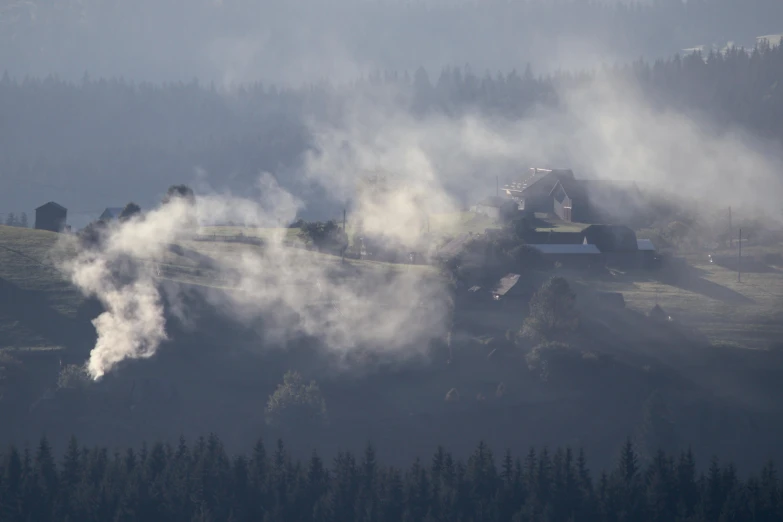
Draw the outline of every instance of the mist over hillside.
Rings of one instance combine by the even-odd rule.
[[[0,106],[7,117],[0,122],[0,169],[9,184],[0,196],[0,212],[28,213],[47,200],[56,200],[69,208],[69,222],[78,229],[97,217],[105,209],[134,200],[146,207],[156,203],[167,185],[187,181],[200,193],[232,191],[239,194],[255,185],[260,174],[268,172],[305,203],[300,210],[304,217],[322,219],[337,216],[351,200],[351,183],[360,167],[368,172],[382,167],[384,151],[390,138],[422,148],[445,191],[463,205],[473,197],[491,194],[498,176],[504,184],[531,164],[569,165],[588,177],[630,179],[677,191],[680,181],[698,193],[702,185],[714,191],[738,179],[738,168],[756,179],[741,191],[762,187],[759,180],[775,169],[783,127],[781,49],[761,47],[749,55],[737,49],[723,55],[675,57],[662,62],[637,62],[610,70],[587,71],[539,77],[531,69],[479,75],[468,68],[374,74],[348,85],[326,84],[304,88],[277,88],[254,83],[235,90],[221,90],[197,82],[156,85],[123,80],[89,79],[74,83],[53,79],[19,79],[6,75],[0,82]],[[363,153],[322,167],[332,171],[315,173],[309,160],[321,147],[328,158],[345,148],[336,136]],[[720,185],[702,181],[717,171],[727,172]],[[669,124],[679,125],[679,131],[667,131]],[[382,141],[367,142],[373,134]]]
[[[783,4],[778,0],[651,0],[647,2],[551,0],[469,2],[176,0],[126,2],[0,2],[0,270],[0,442],[24,443],[46,432],[60,449],[71,434],[102,447],[217,432],[231,453],[264,438],[284,437],[297,457],[317,449],[329,458],[372,441],[394,466],[427,454],[438,443],[467,456],[479,440],[520,452],[530,446],[584,446],[600,468],[613,461],[624,440],[632,440],[646,464],[663,449],[673,456],[692,447],[702,461],[717,453],[746,470],[781,456],[783,348],[783,48],[754,38],[783,31]],[[717,46],[721,51],[677,54],[695,45]],[[749,48],[723,47],[730,39]]]

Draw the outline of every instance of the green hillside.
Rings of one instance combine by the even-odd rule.
[[[713,344],[753,349],[768,349],[780,344],[783,339],[783,272],[773,267],[769,271],[745,273],[741,282],[737,282],[737,272],[701,259],[692,259],[690,268],[678,278],[647,272],[614,272],[609,277],[591,277],[576,273],[564,274],[577,282],[580,287],[594,291],[622,292],[628,308],[646,314],[658,303],[675,321],[696,329],[707,337]]]
[[[28,350],[57,349],[62,347],[55,336],[46,334],[50,325],[56,325],[75,320],[83,300],[82,296],[65,280],[53,265],[52,251],[59,236],[51,232],[21,228],[0,226],[0,349]]]
[[[64,433],[100,423],[105,440],[131,433],[155,437],[228,425],[240,418],[263,424],[262,408],[281,375],[291,367],[314,376],[323,387],[334,427],[333,444],[343,445],[354,436],[358,445],[369,436],[356,423],[391,435],[388,443],[422,424],[415,419],[432,417],[430,425],[443,427],[450,421],[479,438],[486,434],[479,428],[499,422],[526,422],[527,440],[593,436],[592,447],[610,454],[614,443],[636,428],[636,417],[652,389],[662,389],[670,398],[680,431],[691,436],[700,429],[692,408],[712,412],[711,393],[729,389],[757,407],[770,407],[763,399],[776,396],[781,362],[765,349],[782,337],[780,316],[783,277],[777,269],[747,274],[740,284],[731,270],[694,258],[684,278],[677,280],[642,272],[595,275],[569,271],[525,272],[525,284],[532,288],[558,273],[571,280],[583,316],[581,335],[563,361],[554,359],[545,381],[526,357],[531,347],[506,341],[506,330],[519,330],[528,309],[526,300],[458,304],[451,346],[435,351],[427,364],[412,364],[401,369],[347,379],[341,373],[326,371],[317,343],[298,342],[287,350],[263,351],[264,339],[213,310],[201,310],[198,324],[184,329],[175,319],[168,325],[172,341],[154,360],[131,365],[85,395],[93,406],[72,406],[68,392],[56,393],[55,398],[36,407],[37,431]],[[58,381],[57,358],[49,356],[64,354],[73,362],[83,362],[96,336],[90,321],[98,312],[52,266],[57,234],[0,226],[0,363],[10,355],[22,362],[22,370],[7,372],[19,382],[8,388],[3,407],[15,411],[13,419],[28,419],[28,409]],[[263,246],[215,241],[181,241],[160,263],[162,278],[202,285],[223,287],[209,261],[258,253]],[[340,277],[359,277],[367,271],[422,270],[435,275],[433,267],[358,261],[341,262],[340,257],[292,249],[292,264],[320,263],[332,266]],[[135,383],[148,380],[174,387],[188,401],[167,403],[164,391],[151,391],[148,398],[133,396]],[[657,301],[687,333],[660,327],[643,316]],[[623,292],[628,308],[614,310],[594,304],[597,291]],[[732,427],[752,414],[737,408],[720,425]],[[447,403],[443,397],[454,388],[461,398],[457,404]],[[432,440],[460,434],[443,430],[431,433]],[[500,444],[511,444],[502,430],[494,430]],[[726,354],[707,360],[712,352]],[[756,433],[751,425],[742,434]],[[752,418],[763,422],[765,413]]]
[[[767,348],[783,335],[783,272],[773,267],[766,271],[745,273],[742,282],[737,282],[735,271],[709,262],[705,257],[691,257],[687,275],[676,280],[647,272],[613,272],[611,276],[595,277],[578,272],[561,271],[586,292],[601,291],[622,292],[630,309],[646,313],[657,303],[677,321],[697,329],[714,343],[747,348]],[[62,249],[55,249],[59,235],[46,231],[0,226],[0,349],[46,349],[60,346],[40,328],[55,319],[69,320],[86,319],[78,314],[85,300],[55,268],[55,252],[64,253]],[[194,260],[192,253],[208,260],[233,257],[246,253],[253,254],[264,247],[249,244],[200,241],[182,241],[179,253],[167,253],[160,265],[162,278],[212,286],[221,286],[214,271]],[[434,271],[432,267],[351,260],[344,267],[362,270],[417,270]],[[475,225],[476,231],[489,223],[484,220],[477,224],[471,215],[445,216],[437,225],[441,232],[453,226],[463,230]],[[297,249],[293,255],[303,263],[340,264],[339,257]],[[515,316],[500,321],[512,329]],[[751,259],[755,252],[751,249],[747,254]]]

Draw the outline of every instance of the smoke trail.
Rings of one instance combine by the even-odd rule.
[[[495,193],[495,176],[504,172],[507,180],[532,165],[573,166],[580,176],[643,181],[650,187],[670,187],[717,204],[777,209],[775,196],[780,193],[779,158],[766,155],[763,146],[742,133],[720,130],[673,111],[659,111],[645,103],[637,92],[621,84],[599,80],[561,95],[562,107],[534,112],[526,120],[508,121],[474,116],[416,118],[383,97],[354,101],[331,126],[312,121],[313,152],[305,158],[304,175],[337,201],[352,200],[349,221],[364,233],[382,235],[391,247],[424,248],[434,241],[425,233],[430,214],[459,212],[454,189],[473,200]],[[444,332],[449,312],[449,292],[432,271],[411,268],[401,270],[382,265],[343,266],[338,259],[285,246],[283,230],[268,236],[264,248],[210,251],[216,277],[235,289],[221,293],[205,292],[204,300],[247,325],[263,319],[266,339],[277,342],[300,332],[317,338],[333,353],[346,356],[359,348],[404,355],[421,351],[429,339]],[[91,375],[98,379],[124,359],[151,357],[166,338],[163,298],[150,264],[165,261],[171,244],[186,244],[197,224],[233,221],[253,227],[280,227],[294,220],[303,203],[279,186],[271,176],[263,175],[254,198],[212,193],[193,201],[175,200],[126,223],[112,225],[100,246],[84,249],[62,265],[78,289],[101,300],[107,311],[94,321],[99,337],[88,364]],[[380,190],[361,190],[361,181],[379,172],[387,174],[388,184]]]
[[[267,237],[264,247],[211,253],[215,276],[232,288],[223,292],[204,291],[203,299],[238,321],[250,324],[263,317],[267,340],[282,340],[298,332],[319,338],[328,349],[343,357],[359,347],[382,352],[424,349],[429,338],[442,334],[448,296],[438,278],[419,268],[400,270],[384,268],[352,272],[336,258],[289,247],[284,244],[284,231]],[[154,272],[155,263],[164,262],[172,244],[187,244],[198,222],[242,222],[254,227],[278,226],[294,219],[299,203],[266,175],[261,182],[261,193],[256,200],[225,195],[207,195],[192,202],[179,198],[131,221],[110,225],[102,242],[86,247],[63,264],[64,271],[84,294],[99,298],[106,311],[93,321],[99,337],[86,365],[91,376],[98,380],[123,360],[152,357],[167,336],[163,297]]]

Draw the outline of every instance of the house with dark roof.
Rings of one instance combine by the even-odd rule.
[[[61,205],[51,201],[35,209],[35,229],[52,231],[53,232],[61,232],[66,228],[67,209]]]
[[[106,221],[111,221],[119,218],[120,215],[124,209],[124,207],[109,207],[104,210],[104,212],[99,216],[99,220]]]
[[[570,268],[592,268],[606,265],[629,268],[655,268],[659,261],[655,247],[649,239],[638,239],[635,232],[629,227],[622,225],[590,225],[580,232],[570,233],[536,233],[543,241],[539,243],[531,243],[527,245],[538,251],[544,260]]]
[[[635,182],[611,180],[575,180],[559,180],[552,189],[550,195],[553,200],[553,213],[565,222],[590,223],[604,223],[616,221],[627,222],[634,221],[642,205],[641,194]]]
[[[571,181],[575,179],[572,169],[553,169],[531,168],[528,176],[522,181],[506,185],[503,190],[507,196],[517,202],[520,209],[529,212],[553,213],[552,190],[560,180]]]
[[[577,179],[571,169],[547,169],[533,168],[529,176],[522,181],[503,186],[506,196],[518,202],[519,208],[528,212],[552,214],[564,221],[582,223],[631,222],[638,215],[641,204],[641,194],[635,182],[614,180],[587,180]]]
[[[655,247],[649,239],[638,239],[635,232],[631,228],[621,225],[592,225],[581,231],[587,244],[595,245],[602,253],[607,265],[625,268],[655,268],[659,261]]]

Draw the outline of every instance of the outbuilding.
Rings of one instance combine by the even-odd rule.
[[[67,216],[67,209],[59,204],[51,201],[35,209],[35,229],[52,231],[53,232],[61,232],[65,229]]]

